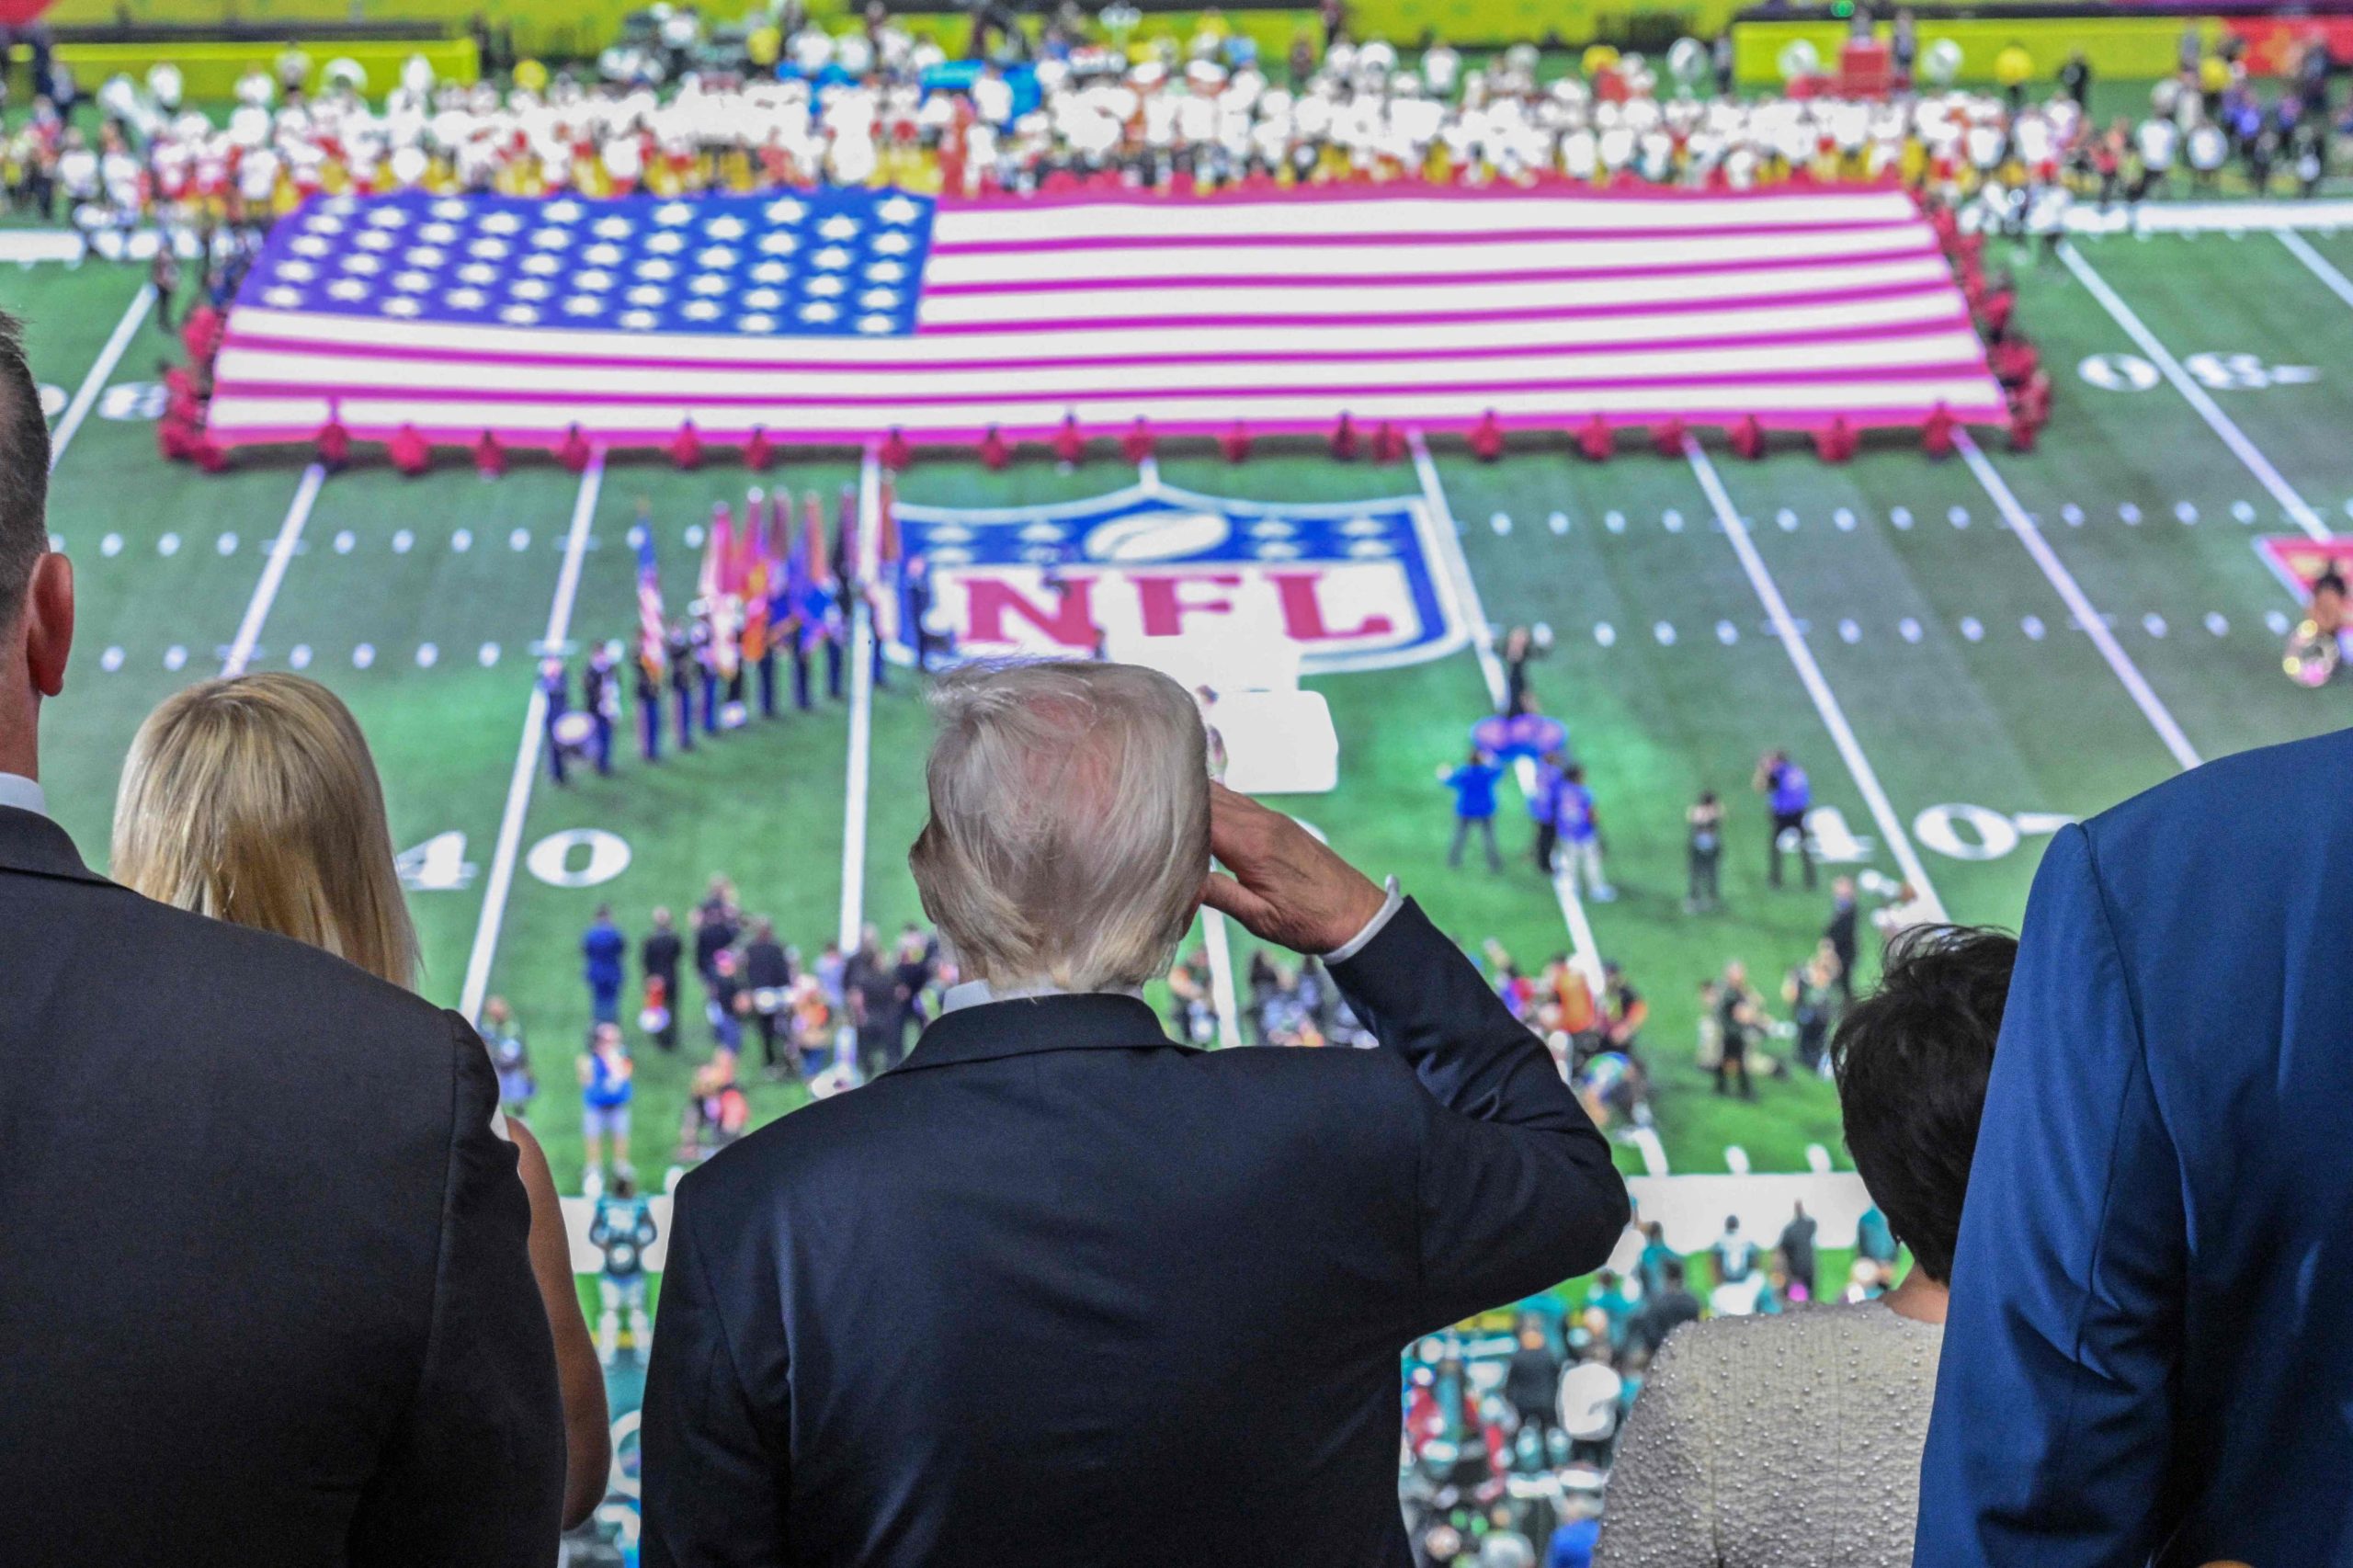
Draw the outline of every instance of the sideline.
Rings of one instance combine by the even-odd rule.
[[[1711,462],[1695,437],[1685,436],[1685,453],[1769,619],[1904,875],[1920,899],[1927,922],[1942,923],[1948,919],[1942,902],[1856,735]]]
[[[545,744],[546,696],[534,678],[522,731],[460,998],[460,1010],[469,1021],[477,1021],[487,988],[513,880],[524,823]],[[561,647],[567,638],[582,571],[586,540],[596,513],[605,465],[604,449],[596,446],[583,472],[542,646],[551,652]]]

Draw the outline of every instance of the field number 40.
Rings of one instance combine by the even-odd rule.
[[[592,887],[613,880],[629,867],[632,854],[626,841],[604,829],[571,828],[549,835],[533,846],[524,858],[525,868],[547,885],[570,889]],[[395,864],[404,887],[412,891],[456,891],[470,886],[479,868],[466,858],[467,835],[452,829],[438,834],[397,856]]]

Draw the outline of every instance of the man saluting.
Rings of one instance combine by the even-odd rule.
[[[904,1062],[858,1091],[819,1101],[722,1153],[681,1184],[644,1412],[644,1562],[652,1568],[752,1564],[1113,1565],[1241,1563],[1403,1568],[1411,1561],[1396,1499],[1401,1350],[1415,1337],[1599,1266],[1624,1227],[1629,1204],[1604,1142],[1538,1042],[1413,903],[1375,884],[1292,821],[1209,784],[1206,736],[1193,699],[1165,676],[1128,665],[1071,663],[960,670],[933,688],[941,726],[928,767],[931,815],[909,858],[924,903],[963,976]],[[1206,903],[1267,941],[1321,958],[1379,1050],[1199,1051],[1168,1040],[1141,996]]]

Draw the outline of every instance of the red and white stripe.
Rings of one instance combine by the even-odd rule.
[[[970,440],[993,425],[1015,437],[1048,435],[1072,413],[1088,429],[1120,429],[1141,416],[1164,432],[1323,430],[1345,409],[1357,419],[1460,429],[1492,411],[1508,426],[1756,419],[1770,426],[1917,425],[1940,403],[1963,421],[2000,420],[2004,405],[1956,283],[1912,201],[1896,190],[1695,196],[1495,192],[1394,195],[1358,190],[1195,200],[1141,198],[1026,200],[943,207],[936,218],[915,334],[901,337],[734,337],[419,324],[238,306],[218,363],[210,428],[226,445],[310,439],[333,399],[355,437],[381,438],[411,423],[436,441],[471,440],[487,427],[507,441],[552,445],[573,423],[611,444],[655,444],[690,418],[706,438],[854,443],[896,426],[915,440]]]

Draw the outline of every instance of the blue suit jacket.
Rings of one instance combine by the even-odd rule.
[[[1922,1488],[1916,1567],[2250,1562],[2268,1568],[2353,1562],[2353,731],[2211,763],[2056,838],[2036,879],[1972,1172]]]
[[[868,1086],[798,1110],[720,1154],[680,1186],[643,1410],[644,1557],[648,1568],[1404,1568],[1411,1561],[1399,1512],[1400,1353],[1413,1337],[1600,1265],[1623,1228],[1628,1201],[1608,1150],[1546,1052],[1410,902],[1361,952],[1331,971],[1381,1048],[1197,1051],[1167,1040],[1141,1000],[1075,994],[968,1007],[932,1023],[905,1063]]]

